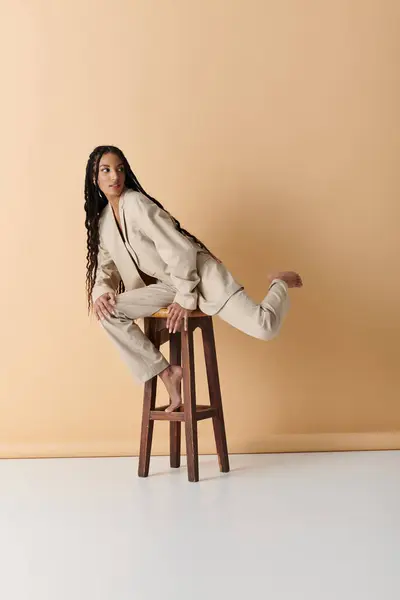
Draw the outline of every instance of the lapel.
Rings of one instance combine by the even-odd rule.
[[[127,228],[125,215],[124,206],[125,200],[125,196],[126,192],[125,192],[121,195],[119,205],[119,213],[120,221],[124,237],[126,242],[128,242]]]
[[[125,241],[121,240],[127,251],[137,266],[139,263],[138,257],[129,240],[127,225],[126,221],[125,206],[125,197],[127,192],[126,191],[120,196],[119,209],[119,214],[121,226],[123,234]],[[115,226],[118,231],[118,227],[111,207],[110,207],[114,222]]]
[[[118,230],[118,228],[111,205],[109,203],[104,209],[104,218],[102,226],[102,235],[105,245],[109,251],[113,258],[117,256],[123,256],[127,251],[124,243]]]
[[[121,196],[119,208],[120,219],[125,241],[121,237],[112,208],[109,203],[104,209],[105,213],[102,225],[102,235],[105,245],[119,270],[134,272],[136,277],[142,281],[137,268],[138,261],[137,256],[130,245],[127,240],[127,229],[123,207],[123,197]]]

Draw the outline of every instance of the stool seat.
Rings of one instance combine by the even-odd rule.
[[[158,350],[163,343],[169,342],[170,352],[170,364],[181,365],[183,370],[183,404],[174,412],[165,412],[166,406],[156,406],[157,384],[158,380],[157,375],[146,382],[144,388],[142,423],[138,473],[139,477],[148,477],[149,471],[154,423],[158,421],[169,421],[170,429],[170,464],[172,468],[179,468],[181,455],[181,424],[185,427],[187,465],[189,482],[199,482],[198,431],[198,422],[208,419],[212,419],[220,472],[229,473],[229,459],[225,428],[212,317],[199,310],[192,311],[188,323],[187,331],[180,331],[170,334],[166,327],[168,308],[162,308],[150,317],[144,317],[144,334]],[[194,331],[198,328],[202,331],[203,347],[210,404],[196,403],[195,365],[194,352]]]
[[[168,308],[164,307],[166,308],[162,308],[151,316],[151,318],[167,318],[168,316]],[[195,310],[194,310],[190,313],[189,318],[197,318],[206,317],[209,315],[204,314],[201,310],[197,309]]]

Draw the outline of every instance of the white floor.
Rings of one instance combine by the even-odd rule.
[[[219,475],[216,457],[202,457],[200,467],[201,483],[187,483],[185,468],[170,471],[167,458],[152,458],[151,476],[147,479],[136,478],[137,458],[13,460],[0,462],[0,599],[5,600],[171,600],[262,599],[285,600],[400,600],[400,452],[368,452],[360,453],[231,456],[231,474]]]

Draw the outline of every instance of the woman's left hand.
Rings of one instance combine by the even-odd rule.
[[[173,303],[168,306],[167,328],[170,333],[175,333],[179,330],[182,319],[184,320],[184,330],[187,331],[188,329],[188,317],[192,311],[183,308],[177,303]]]

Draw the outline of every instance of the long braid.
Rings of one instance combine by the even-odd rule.
[[[99,236],[99,221],[101,213],[107,203],[106,199],[99,189],[95,184],[97,180],[98,170],[98,165],[101,155],[96,148],[91,154],[87,162],[84,193],[85,199],[84,207],[86,213],[85,224],[87,232],[86,290],[87,294],[88,310],[90,314],[92,306],[92,291],[94,286],[98,262]]]
[[[120,158],[124,165],[126,178],[125,181],[125,187],[142,193],[170,216],[177,230],[186,237],[193,241],[212,256],[216,258],[206,246],[196,237],[180,226],[180,222],[168,212],[161,203],[147,193],[141,185],[132,170],[125,156],[121,150],[114,146],[99,146],[93,150],[88,160],[86,169],[85,186],[85,202],[84,206],[86,213],[85,225],[87,230],[87,262],[86,285],[88,308],[89,314],[92,308],[92,293],[95,281],[98,264],[99,234],[99,221],[101,214],[107,203],[107,199],[97,186],[97,181],[100,161],[102,156],[107,153],[111,153],[115,154]],[[116,293],[124,292],[124,287],[122,280]]]

